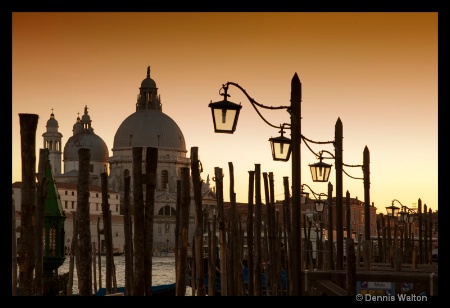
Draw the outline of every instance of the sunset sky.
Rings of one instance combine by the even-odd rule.
[[[222,100],[219,91],[223,83],[230,81],[241,85],[255,101],[266,106],[290,105],[291,78],[297,73],[302,83],[301,128],[304,136],[315,141],[333,141],[336,121],[340,118],[343,124],[343,162],[349,165],[362,165],[365,145],[370,151],[371,201],[384,215],[393,198],[410,207],[416,206],[419,199],[435,212],[438,208],[438,14],[434,12],[334,13],[244,13],[236,12],[174,13],[170,12],[142,13],[32,13],[13,12],[12,20],[12,182],[21,181],[20,133],[19,113],[39,114],[39,120],[36,135],[37,161],[48,119],[53,110],[65,143],[70,138],[77,116],[88,106],[94,132],[106,142],[111,157],[114,135],[122,121],[135,111],[136,98],[148,65],[161,97],[163,112],[172,118],[184,133],[189,158],[192,147],[198,147],[200,160],[203,166],[202,179],[213,178],[215,166],[222,168],[224,173],[224,199],[229,202],[229,162],[233,163],[236,196],[238,202],[248,202],[248,172],[260,163],[262,172],[274,172],[276,200],[283,200],[283,177],[288,176],[291,184],[291,162],[272,161],[269,138],[280,135],[278,130],[269,126],[259,117],[246,97],[237,87],[229,86],[229,101],[243,104],[235,134],[215,134],[209,103]],[[327,183],[312,183],[308,165],[319,161],[302,142],[301,149],[301,183],[307,184],[317,193],[327,193]],[[343,194],[364,201],[363,181],[343,175]],[[287,111],[261,110],[265,118],[275,125],[291,122]],[[362,178],[362,168],[343,167],[353,177]],[[334,151],[333,146],[312,144],[313,151]],[[333,165],[330,181],[336,189],[334,161],[326,160]],[[290,137],[289,129],[284,136]]]

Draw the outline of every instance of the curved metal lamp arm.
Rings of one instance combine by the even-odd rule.
[[[401,205],[402,209],[406,210],[409,215],[418,215],[418,211],[417,213],[416,211],[412,209],[407,206],[404,206],[399,200],[395,199],[392,200],[392,205],[394,205],[394,202],[398,202]]]
[[[314,152],[309,145],[308,145],[306,141],[305,143],[308,149],[319,159],[335,159],[335,155],[332,153],[326,150],[322,150],[318,153]],[[351,165],[343,163],[342,165],[348,167],[362,167],[363,175],[365,171],[363,165]],[[354,177],[349,174],[343,169],[342,168],[343,173],[345,173],[349,178],[364,180],[364,178],[356,177]],[[315,141],[310,140],[303,136],[302,137],[302,138],[305,142],[306,140],[316,143],[320,143],[318,142],[314,142]],[[326,153],[330,155],[330,157],[323,157],[322,154],[325,153]],[[332,142],[320,142],[321,143],[334,143]]]
[[[225,85],[224,83],[222,87],[219,91],[219,94],[223,96],[230,97],[227,93],[229,85],[232,85],[236,87],[242,91],[250,102],[252,106],[263,121],[270,126],[276,128],[285,127],[290,128],[291,125],[287,123],[284,123],[278,126],[272,124],[265,119],[257,108],[256,106],[260,107],[261,108],[274,110],[279,109],[287,109],[289,113],[290,111],[290,107],[288,106],[266,106],[257,102],[251,97],[249,95],[239,84],[232,82],[227,82]],[[223,88],[224,92],[225,93],[220,93],[220,92]]]
[[[408,208],[402,204],[399,200],[395,199],[392,200],[392,205],[394,205],[395,200],[397,202],[403,207]]]
[[[306,184],[302,184],[302,186],[305,186],[309,188],[309,189],[313,194],[316,200],[317,200],[317,197],[316,196],[320,197],[319,198],[319,200],[321,196],[329,197],[328,196],[328,195],[324,193],[317,193],[313,191],[311,187]]]
[[[304,135],[301,135],[301,140],[302,138],[304,142],[308,149],[319,159],[322,155],[323,152],[325,152],[329,153],[332,157],[331,158],[325,157],[321,157],[324,159],[334,159],[334,155],[330,152],[323,150],[318,153],[314,152],[307,142],[309,142],[317,144],[327,144],[334,143],[334,141],[328,141],[324,142],[314,141],[305,137]]]
[[[274,128],[281,128],[282,131],[286,127],[287,129],[291,129],[291,124],[287,123],[280,124],[279,126],[274,125],[265,119],[258,109],[257,106],[261,108],[273,110],[282,109],[286,109],[289,114],[296,120],[294,116],[291,111],[291,106],[266,106],[255,101],[247,92],[247,91],[238,84],[233,82],[228,82],[222,85],[222,87],[219,91],[219,94],[225,98],[225,99],[230,96],[227,93],[229,86],[232,85],[236,87],[242,91],[249,101],[257,113],[264,122],[270,126]],[[322,150],[317,153],[311,148],[308,142],[316,144],[331,144],[335,145],[335,141],[315,141],[307,138],[303,135],[300,136],[304,142],[307,147],[317,158],[328,159],[335,159],[335,155],[328,151]],[[344,163],[341,165],[348,167],[362,167],[364,174],[364,169],[363,165],[349,165]],[[344,170],[343,171],[349,178],[365,180],[361,178],[354,177],[350,175]],[[327,152],[331,157],[323,157],[322,154]],[[220,93],[223,88],[224,93]]]
[[[343,173],[344,173],[349,177],[355,179],[357,179],[364,180],[364,178],[356,177],[354,177],[350,175],[343,169],[342,168]],[[363,171],[364,173],[364,170]]]

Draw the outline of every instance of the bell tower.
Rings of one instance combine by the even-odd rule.
[[[46,132],[42,134],[44,143],[44,148],[49,150],[49,159],[52,169],[53,175],[60,175],[62,172],[61,166],[62,148],[62,134],[58,131],[59,125],[57,120],[56,120],[52,108],[52,112],[50,118],[47,122],[46,127]]]

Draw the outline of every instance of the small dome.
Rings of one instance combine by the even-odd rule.
[[[85,113],[82,117],[82,121],[85,122],[90,122],[91,120],[90,121],[90,116],[86,114]]]
[[[143,80],[141,84],[141,88],[156,88],[156,84],[154,80],[150,78],[147,78]]]
[[[50,118],[47,122],[46,128],[47,126],[47,128],[51,127],[58,128],[59,126],[58,121],[56,120],[54,115],[52,111]]]
[[[50,118],[47,122],[46,128],[47,126],[47,128],[50,127],[57,127],[55,128],[59,127],[58,122],[56,119],[52,118]]]
[[[150,78],[150,66],[148,66],[147,70],[147,74],[146,78],[142,81],[141,86],[141,88],[156,88],[156,84],[154,80]]]
[[[139,147],[154,147],[166,150],[176,150],[185,152],[186,150],[185,140],[182,132],[174,120],[165,114],[158,110],[139,110],[126,118],[119,127],[115,135],[114,140],[113,149],[116,150],[120,148]]]
[[[95,134],[90,132],[82,132],[77,134],[76,134],[69,138],[64,148],[64,161],[78,161],[79,157],[78,150],[81,148],[90,148],[90,161],[105,162],[109,160],[109,152],[105,142],[101,138]]]

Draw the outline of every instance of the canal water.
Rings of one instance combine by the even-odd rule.
[[[152,286],[176,283],[175,282],[175,256],[153,256],[152,262],[153,266],[152,271]],[[125,255],[114,256],[114,261],[116,274],[117,287],[125,287]],[[101,255],[102,288],[106,288],[106,257]],[[68,256],[64,263],[58,270],[58,274],[69,273],[69,268],[70,258]],[[79,293],[78,286],[78,280],[75,268],[74,273],[72,293],[77,294]],[[98,272],[98,258],[96,258],[97,286],[99,289]],[[192,291],[190,287],[186,287],[186,296],[192,295]],[[92,281],[93,286],[94,288],[94,281]]]

